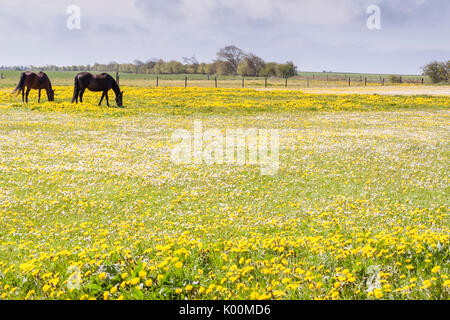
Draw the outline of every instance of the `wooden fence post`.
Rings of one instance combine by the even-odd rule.
[[[305,79],[307,80],[306,84],[308,85],[305,87],[309,88],[309,78]]]
[[[187,86],[187,76],[185,76],[185,89]]]
[[[267,77],[265,77],[265,88],[267,88]]]
[[[349,76],[348,81],[348,85],[350,88],[351,84],[351,79]]]
[[[365,86],[367,86],[367,77],[365,77]]]
[[[424,78],[421,79],[421,83],[423,86],[424,82]]]
[[[215,88],[217,88],[218,87],[217,78],[216,76],[215,78]]]
[[[242,78],[242,88],[246,87],[245,86],[245,82],[244,84],[245,79],[244,81],[244,75]]]
[[[156,87],[158,87],[159,83],[159,78],[157,75],[156,80]]]
[[[382,78],[382,83],[383,87],[385,83],[385,79],[383,78]]]
[[[285,80],[285,88],[287,88],[288,82],[288,77],[286,77]]]

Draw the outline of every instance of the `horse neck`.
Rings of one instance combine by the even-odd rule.
[[[48,81],[48,83],[46,87],[46,90],[49,91],[50,90],[51,91],[52,90],[52,86],[50,81]]]
[[[112,89],[114,92],[117,98],[120,94],[120,88],[116,81],[113,78],[112,81]]]
[[[50,92],[53,91],[51,83],[49,79],[47,79],[47,83],[45,87],[45,89],[47,93],[47,97],[50,97]]]

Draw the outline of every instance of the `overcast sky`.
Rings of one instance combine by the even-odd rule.
[[[63,65],[117,62],[131,62],[136,59],[147,60],[151,58],[176,59],[194,55],[200,61],[211,62],[219,48],[232,44],[260,56],[267,61],[284,62],[291,59],[302,71],[331,71],[416,74],[421,72],[420,67],[433,60],[450,60],[450,0],[161,0],[0,0],[0,65],[41,65],[50,64]],[[381,30],[368,30],[366,22],[369,16],[366,11],[370,4],[378,5],[381,10]],[[66,23],[69,16],[66,9],[70,5],[77,5],[81,10],[81,28],[77,30],[68,30]]]

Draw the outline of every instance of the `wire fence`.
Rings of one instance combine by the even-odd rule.
[[[423,85],[428,82],[425,77],[408,77],[397,76],[393,77],[373,76],[329,75],[319,76],[315,75],[309,76],[296,76],[288,78],[266,77],[251,77],[225,76],[225,77],[205,75],[203,78],[198,75],[181,77],[178,75],[155,75],[147,78],[142,76],[140,79],[133,79],[133,81],[142,82],[146,82],[155,87],[175,86],[178,87],[202,87],[225,88],[301,88],[324,87],[350,87],[373,86],[398,85],[412,84],[413,85]],[[120,83],[120,75],[116,71],[116,81]],[[130,82],[130,77],[127,73],[126,83]]]
[[[329,74],[320,75],[316,74],[308,75],[299,75],[287,78],[271,77],[252,77],[230,76],[202,75],[179,75],[175,74],[159,75],[147,74],[149,75],[138,74],[122,73],[116,72],[115,77],[117,82],[123,85],[132,85],[151,87],[199,87],[222,88],[272,88],[276,89],[289,88],[346,87],[388,86],[397,85],[423,85],[430,84],[430,80],[426,77],[414,76],[387,76],[363,75]],[[65,75],[58,78],[55,73],[56,82],[62,84],[71,84],[73,80],[72,75]],[[0,72],[0,81],[6,78],[4,74]],[[18,76],[14,75],[14,82]]]

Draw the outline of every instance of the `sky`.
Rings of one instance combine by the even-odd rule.
[[[450,59],[450,0],[161,0],[0,0],[0,65],[72,65],[117,62],[132,62],[137,59],[144,61],[154,58],[181,60],[194,55],[200,62],[210,62],[215,59],[217,51],[224,46],[233,45],[259,56],[265,60],[278,62],[293,61],[300,71],[321,71],[377,73],[420,74],[422,66],[433,60],[446,61]],[[380,7],[380,29],[369,29],[366,22],[374,13],[366,10],[371,4]],[[80,10],[80,28],[68,28],[67,22],[75,22],[73,13],[66,12],[70,5],[76,5]]]

